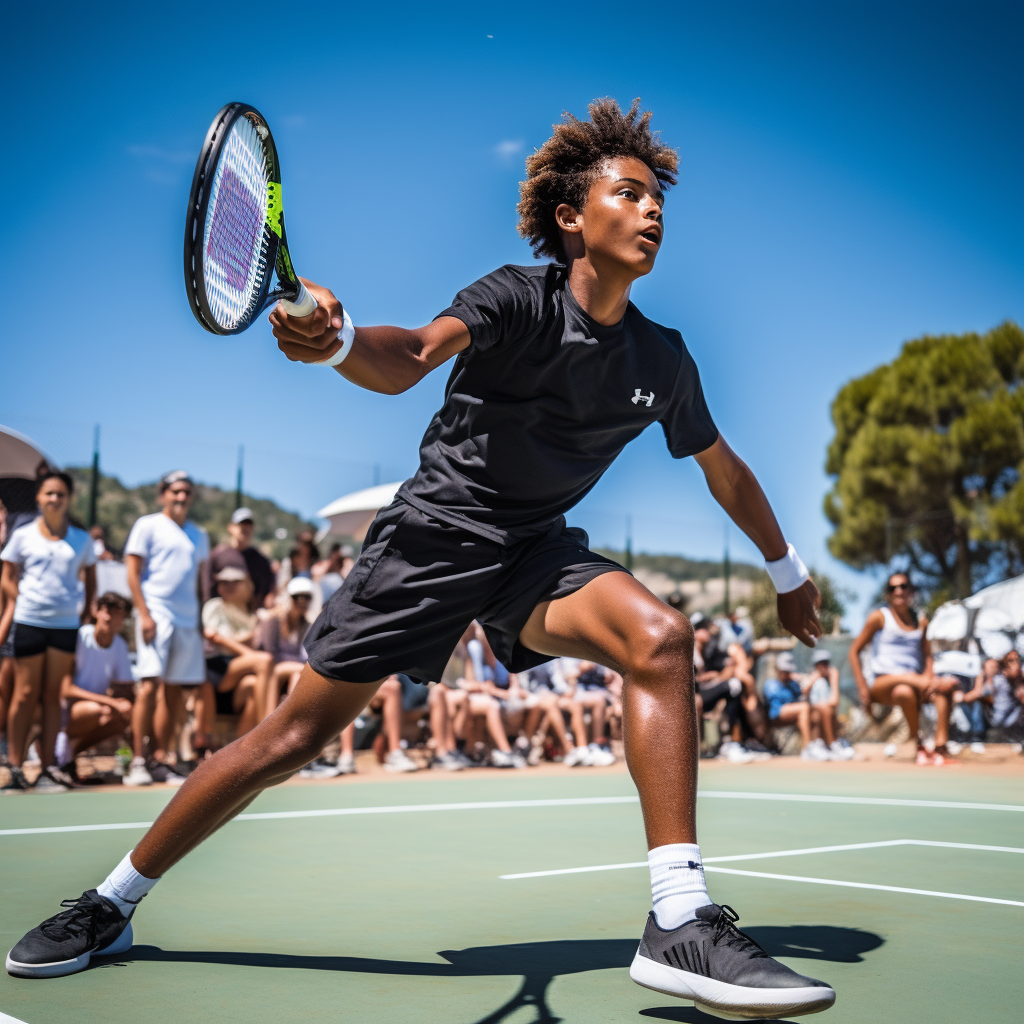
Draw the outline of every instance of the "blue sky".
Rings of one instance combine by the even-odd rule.
[[[264,326],[227,340],[206,335],[191,318],[181,282],[183,214],[196,154],[213,113],[227,100],[246,99],[269,118],[281,153],[290,248],[300,272],[335,289],[358,323],[419,325],[446,306],[459,288],[502,264],[533,259],[514,229],[517,186],[525,155],[543,142],[564,108],[582,116],[594,96],[642,97],[664,139],[681,151],[681,180],[666,206],[667,238],[655,272],[636,286],[632,298],[652,319],[680,328],[699,365],[710,407],[724,435],[756,471],[803,558],[831,572],[860,595],[850,621],[876,584],[827,556],[828,525],[821,512],[830,402],[844,382],[893,357],[904,340],[926,333],[984,330],[1009,317],[1024,322],[1024,96],[1018,74],[1024,12],[1019,4],[684,3],[651,7],[613,3],[301,5],[207,3],[200,10],[176,4],[7,5],[2,98],[6,140],[2,269],[7,291],[0,421],[24,430],[64,462],[88,459],[93,422],[102,424],[104,468],[135,484],[181,464],[212,483],[233,484],[237,445],[246,445],[246,488],[309,514],[343,492],[413,472],[419,438],[443,391],[444,369],[398,399],[361,392],[327,371],[287,364]],[[725,522],[691,460],[673,461],[656,427],[636,440],[571,516],[597,543],[621,546],[627,515],[632,517],[635,549],[718,557]],[[756,550],[733,530],[733,556],[755,560]]]

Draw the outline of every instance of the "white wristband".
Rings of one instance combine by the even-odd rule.
[[[347,310],[343,308],[343,325],[339,333],[342,345],[332,356],[325,360],[316,362],[315,365],[334,367],[343,362],[350,352],[354,341],[354,326]]]
[[[787,545],[787,554],[778,560],[765,562],[765,567],[771,578],[776,590],[779,594],[791,592],[803,585],[809,578],[809,573],[806,567],[796,552],[792,544]]]

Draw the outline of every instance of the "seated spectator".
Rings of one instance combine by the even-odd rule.
[[[812,707],[808,699],[811,679],[803,679],[796,674],[796,664],[790,652],[782,652],[776,658],[776,676],[766,680],[763,689],[764,697],[768,705],[768,719],[773,726],[786,725],[796,725],[800,733],[801,745],[800,757],[805,760],[826,761],[831,759],[828,748],[820,738],[812,740],[811,728],[812,716],[817,724],[821,718],[821,711]]]
[[[752,653],[754,637],[754,628],[749,609],[745,606],[738,606],[729,614],[729,622],[739,644],[749,657]]]
[[[960,686],[955,678],[938,679],[933,672],[931,649],[926,639],[928,620],[914,609],[916,590],[906,572],[890,574],[886,587],[887,605],[870,613],[861,632],[850,646],[848,656],[864,709],[870,716],[873,703],[900,707],[917,747],[916,762],[919,766],[942,765],[952,756],[947,747],[952,692]],[[919,730],[920,708],[926,702],[934,703],[937,716],[934,752],[927,750]],[[869,643],[873,646],[872,665],[874,679],[869,686],[859,656]]]
[[[1020,741],[1024,738],[1024,678],[1022,674],[1021,655],[1017,650],[1011,650],[1002,660],[1000,664],[1001,672],[993,678],[993,698],[992,725],[1001,739]]]
[[[402,748],[401,737],[403,714],[403,690],[401,678],[395,675],[387,678],[380,686],[367,705],[368,710],[380,712],[387,751],[384,758],[384,767],[386,771],[404,773],[419,771],[419,766],[411,760]],[[336,774],[347,774],[355,771],[354,758],[354,723],[341,732],[341,751]],[[304,771],[309,772],[310,765]]]
[[[531,765],[537,765],[542,757],[546,735],[550,732],[563,751],[563,758],[569,758],[577,748],[579,752],[576,762],[581,764],[587,747],[574,745],[567,734],[560,701],[562,695],[556,690],[552,671],[553,661],[530,669],[526,672],[517,674],[526,709],[524,732],[531,742],[527,763]],[[576,706],[580,715],[579,728],[583,731],[582,709]]]
[[[855,755],[855,751],[845,739],[839,736],[840,726],[838,717],[839,697],[839,671],[831,662],[831,656],[827,650],[819,649],[812,654],[812,670],[807,687],[807,698],[811,708],[811,726],[820,728],[831,760],[851,760]]]
[[[581,661],[575,679],[575,686],[570,698],[576,703],[581,705],[585,713],[589,712],[591,719],[591,740],[588,746],[589,751],[588,764],[595,766],[607,766],[613,764],[615,759],[610,750],[606,734],[607,710],[614,700],[607,686],[617,674],[590,661]]]
[[[982,671],[976,676],[972,689],[965,691],[958,690],[953,693],[953,701],[960,705],[968,721],[970,731],[969,736],[972,753],[983,753],[985,749],[984,740],[986,729],[986,714],[991,712],[995,694],[995,680],[1000,671],[1000,662],[994,658],[988,658],[983,662]]]
[[[283,689],[287,695],[293,690],[308,659],[303,643],[311,623],[308,614],[313,594],[314,583],[306,577],[295,577],[286,585],[287,603],[279,607],[258,626],[255,645],[258,650],[271,654],[273,661],[273,676],[271,684],[271,702],[278,702]]]
[[[215,703],[218,714],[239,714],[238,735],[243,735],[265,718],[276,707],[276,695],[271,692],[273,658],[270,653],[253,649],[258,617],[249,610],[253,587],[247,575],[240,569],[228,566],[214,576],[218,596],[212,598],[203,605],[202,619],[207,648],[206,664],[208,678],[216,693]],[[202,733],[207,734],[211,709],[204,703],[204,718]]]
[[[222,569],[230,567],[245,572],[251,581],[250,611],[266,608],[273,608],[276,594],[276,581],[270,562],[252,543],[255,528],[253,513],[248,507],[236,509],[227,526],[228,542],[217,545],[210,554],[204,575],[204,598],[208,600],[215,595],[214,578]]]
[[[113,736],[125,736],[130,727],[132,706],[131,700],[115,698],[110,692],[114,684],[131,684],[133,680],[127,645],[121,633],[131,608],[130,602],[118,593],[106,592],[96,600],[93,607],[93,624],[83,625],[78,631],[73,675],[65,676],[61,695],[64,703],[66,719],[65,731],[69,741],[68,760],[61,768],[77,782],[75,761],[78,754]]]
[[[312,571],[312,577],[315,583],[319,584],[324,604],[340,589],[349,572],[354,564],[354,550],[351,545],[336,543],[331,548],[327,559],[315,565]]]

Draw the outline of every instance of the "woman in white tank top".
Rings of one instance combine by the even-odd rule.
[[[896,573],[889,578],[887,586],[887,606],[871,612],[860,634],[850,647],[849,659],[865,710],[870,716],[872,703],[901,707],[911,734],[917,742],[916,760],[919,765],[942,765],[950,756],[946,748],[951,706],[951,692],[956,686],[956,680],[935,677],[932,668],[931,652],[926,640],[927,619],[917,614],[913,607],[915,589],[906,573]],[[918,735],[920,706],[930,702],[936,706],[937,718],[934,753],[928,753]],[[874,682],[868,686],[861,665],[861,652],[871,642]]]

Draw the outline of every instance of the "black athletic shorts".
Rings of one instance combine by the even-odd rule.
[[[53,648],[66,653],[75,654],[78,629],[40,627],[23,623],[13,622],[10,630],[9,641],[14,658],[28,657],[44,653],[47,648]]]
[[[373,682],[400,672],[422,682],[439,681],[452,652],[472,619],[480,621],[496,657],[513,673],[551,660],[520,645],[518,636],[537,603],[571,595],[595,577],[610,571],[625,571],[622,566],[589,550],[585,531],[567,527],[562,516],[544,533],[503,543],[438,520],[399,499],[380,512],[370,527],[361,553],[343,585],[329,600],[304,640],[312,669],[325,677],[353,682]]]

